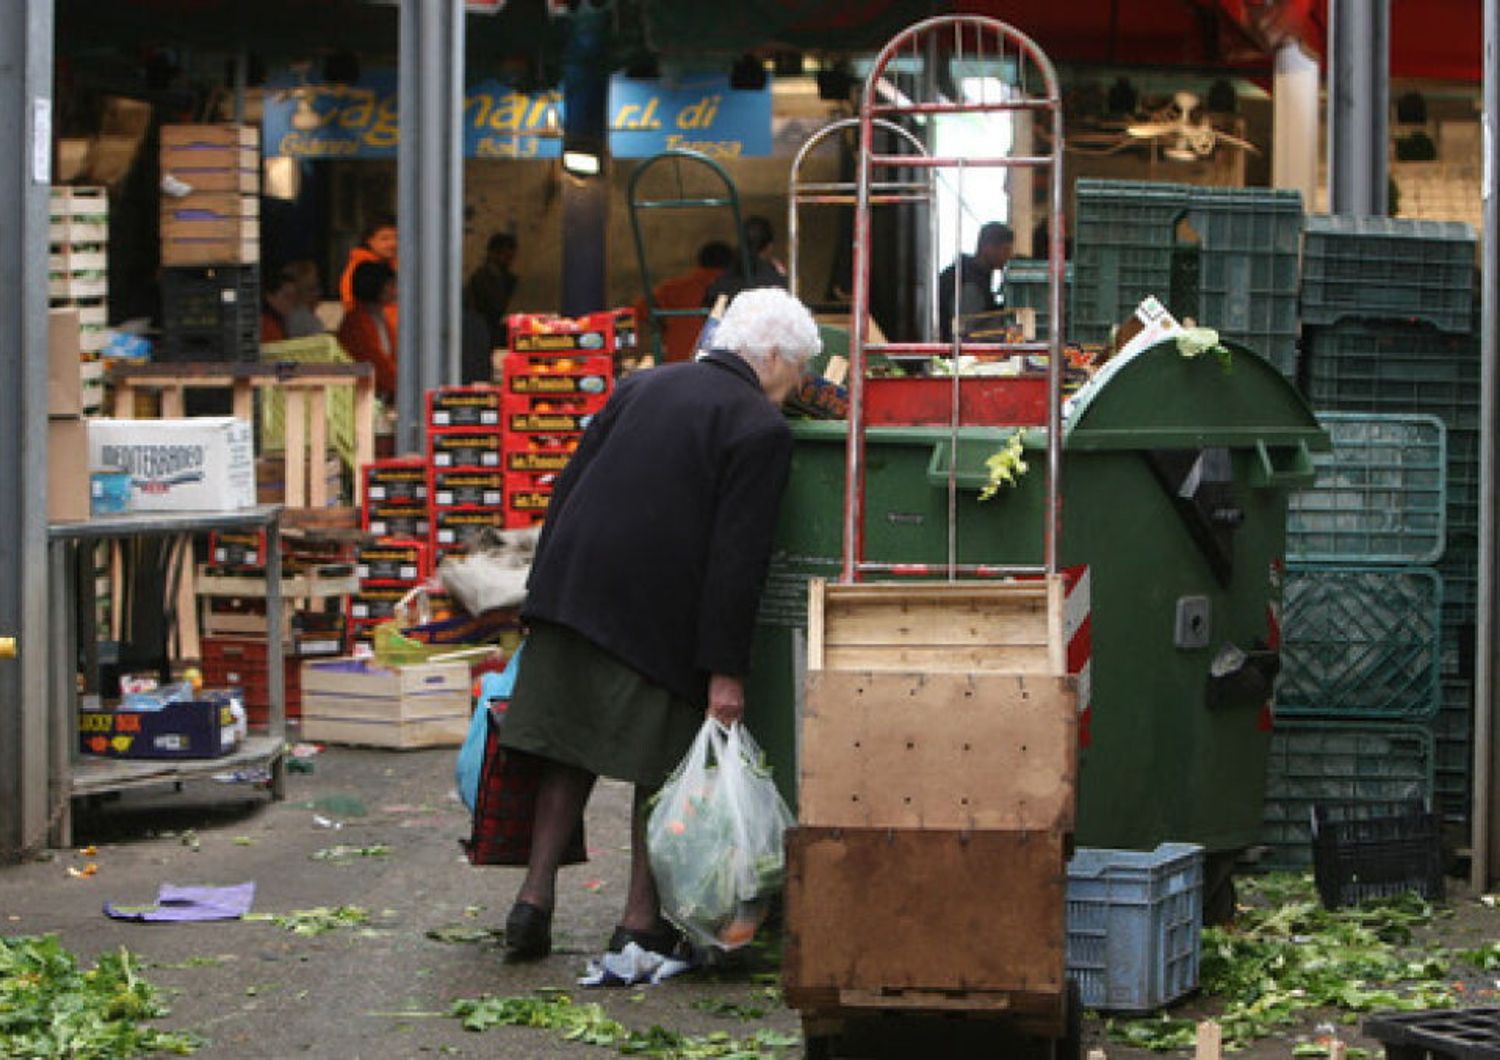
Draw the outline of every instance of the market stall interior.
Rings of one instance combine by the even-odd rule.
[[[1234,915],[1236,875],[1311,868],[1328,905],[1390,893],[1442,894],[1442,865],[1488,873],[1488,675],[1487,415],[1477,257],[1482,153],[1470,55],[1443,31],[1469,25],[1461,3],[1389,9],[1390,56],[1340,57],[1350,5],[1184,3],[883,5],[746,3],[729,16],[678,0],[413,6],[355,3],[232,5],[129,0],[101,11],[58,0],[56,105],[45,165],[47,348],[16,360],[47,401],[43,542],[48,596],[45,694],[16,697],[45,731],[46,784],[17,800],[15,857],[69,841],[73,799],[227,773],[282,796],[287,737],[393,749],[484,743],[504,697],[477,692],[509,668],[524,638],[525,579],[560,478],[627,378],[710,346],[727,290],[781,284],[816,310],[823,348],[788,401],[792,462],[756,628],[747,703],[768,770],[797,820],[786,836],[784,995],[802,1014],[810,1056],[891,1012],[1016,1025],[1076,1055],[1081,1007],[1148,1012],[1196,988],[1201,927]],[[1089,898],[1091,881],[1145,871],[1160,902],[1126,940]],[[412,34],[450,46],[458,109],[413,96]],[[1394,88],[1354,103],[1297,77],[1318,56],[1349,81],[1387,66]],[[475,803],[471,862],[503,861],[495,807]],[[1009,949],[971,931],[996,879],[1022,896],[993,927]],[[1321,111],[1340,142],[1374,138],[1378,165],[1319,156]],[[870,917],[896,925],[913,892],[941,908],[913,934],[863,932]],[[1119,982],[1116,946],[1164,954],[1148,982]],[[455,209],[424,212],[410,175]]]

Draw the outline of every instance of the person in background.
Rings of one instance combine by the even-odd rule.
[[[279,342],[290,338],[289,323],[296,311],[301,308],[299,292],[295,280],[283,271],[271,273],[262,289],[260,339],[261,343]]]
[[[298,298],[296,305],[286,317],[286,338],[297,338],[320,334],[327,330],[316,311],[322,299],[322,289],[317,265],[309,259],[299,259],[287,263],[280,272],[290,278],[296,286]]]
[[[721,240],[704,243],[698,253],[696,267],[685,273],[662,280],[652,291],[655,308],[666,310],[702,309],[708,288],[721,276],[733,261],[733,249]],[[643,296],[635,304],[638,333],[645,334],[653,322],[661,329],[663,360],[667,362],[682,361],[690,358],[704,322],[703,315],[665,316],[649,320],[647,301]]]
[[[622,917],[606,947],[617,953],[631,942],[660,955],[677,951],[681,936],[662,917],[644,835],[648,802],[683,756],[708,715],[728,726],[741,720],[756,613],[792,452],[792,435],[779,406],[800,381],[806,361],[822,348],[817,327],[806,307],[783,289],[747,290],[729,306],[706,357],[633,374],[620,383],[558,479],[534,558],[523,615],[530,630],[500,741],[510,754],[536,756],[541,764],[528,869],[506,922],[505,945],[510,960],[538,959],[550,952],[557,869],[599,775],[634,783],[630,878]]]
[[[354,272],[360,264],[371,262],[384,263],[395,276],[398,266],[397,258],[399,242],[396,221],[393,215],[381,214],[370,222],[362,232],[360,245],[351,249],[348,260],[340,280],[339,292],[346,314],[354,309],[358,301],[353,288]],[[394,297],[386,307],[384,312],[393,340],[398,331],[398,306]]]
[[[771,286],[785,288],[787,284],[787,271],[774,254],[774,230],[768,220],[761,216],[752,216],[745,219],[743,226],[744,244],[750,255],[750,273],[748,277],[744,275],[741,257],[735,254],[729,268],[706,291],[702,305],[712,308],[721,294],[732,300],[741,290]]]
[[[375,386],[377,394],[388,403],[394,400],[396,389],[396,335],[385,313],[396,297],[396,275],[390,266],[381,261],[366,261],[356,266],[351,277],[351,288],[355,298],[354,308],[347,311],[337,333],[337,341],[353,360],[371,364],[375,370]]]
[[[481,314],[489,330],[489,340],[492,349],[505,347],[507,343],[506,316],[518,279],[512,268],[518,247],[516,237],[508,233],[494,233],[487,242],[485,260],[470,276],[464,292],[464,307]]]
[[[993,273],[1004,268],[1013,254],[1014,236],[1011,227],[999,222],[988,222],[979,229],[974,255],[961,255],[956,263],[944,269],[938,278],[939,318],[942,341],[951,342],[954,316],[964,317],[1002,308],[993,290]],[[957,302],[955,306],[955,271],[957,271]]]

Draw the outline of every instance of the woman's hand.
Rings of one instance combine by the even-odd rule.
[[[742,679],[736,676],[720,674],[712,674],[709,681],[707,714],[727,727],[741,720],[744,712],[744,688]]]

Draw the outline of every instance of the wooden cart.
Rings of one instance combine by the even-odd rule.
[[[927,120],[942,114],[1010,112],[1038,122],[1050,116],[1053,145],[1061,145],[1061,97],[1052,65],[1030,40],[996,19],[944,15],[918,23],[892,38],[873,63],[861,101],[856,197],[849,423],[843,564],[838,584],[810,583],[807,672],[800,738],[798,826],[788,833],[783,993],[803,1015],[809,1057],[834,1055],[838,1040],[871,1023],[882,1040],[918,1019],[939,1018],[972,1031],[1023,1032],[1049,1039],[1053,1056],[1079,1056],[1079,1011],[1065,973],[1065,898],[1075,807],[1077,728],[1075,680],[1067,675],[1063,630],[1064,586],[1057,564],[1061,519],[1060,427],[1062,155],[1005,154],[986,159],[875,153],[873,134],[877,120]],[[864,556],[865,354],[878,351],[892,357],[1047,355],[1048,499],[1044,514],[1045,562],[1039,566],[967,566],[958,562],[954,475],[949,476],[948,562],[932,566]],[[1051,180],[1052,328],[1044,343],[869,342],[870,216],[882,170],[956,168],[960,198],[966,171],[988,178],[1025,166],[1047,167]],[[947,414],[956,444],[965,406],[956,370]],[[1015,1050],[988,1045],[978,1055],[1014,1055]],[[909,578],[928,579],[869,583],[865,577]],[[928,1042],[928,1055],[958,1055]]]

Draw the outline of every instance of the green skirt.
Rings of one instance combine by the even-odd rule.
[[[500,736],[501,745],[582,768],[589,772],[653,789],[661,785],[685,754],[704,721],[704,712],[650,681],[617,658],[567,627],[536,621],[529,632]]]

